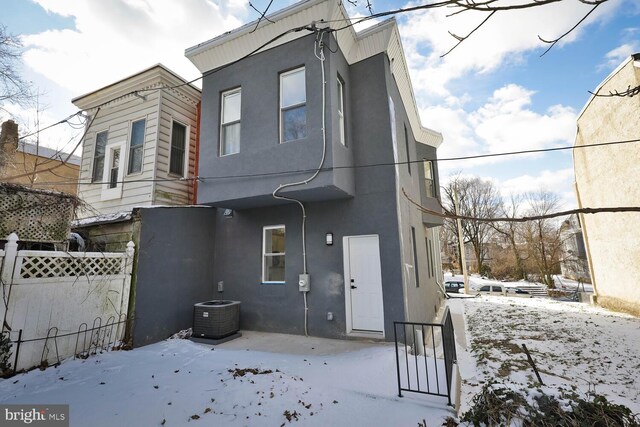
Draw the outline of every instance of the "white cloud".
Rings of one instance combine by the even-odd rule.
[[[475,110],[467,111],[460,107],[450,107],[444,104],[421,109],[421,118],[425,126],[435,128],[444,134],[444,143],[438,151],[438,156],[444,158],[513,151],[548,148],[560,145],[572,145],[575,135],[576,113],[574,109],[560,105],[549,106],[544,113],[537,113],[531,108],[534,92],[516,84],[508,84],[494,91],[485,104]],[[505,162],[512,160],[511,156],[465,161],[464,166],[469,167],[481,164]],[[446,173],[460,167],[460,164],[443,163],[440,171]]]
[[[636,40],[625,43],[610,51],[605,55],[605,61],[597,68],[600,70],[613,70],[632,55],[640,51],[640,40]]]
[[[239,0],[216,3],[210,0],[185,0],[178,2],[167,0],[117,0],[108,2],[88,0],[70,0],[62,2],[54,0],[36,0],[47,12],[75,18],[75,29],[53,30],[22,37],[25,47],[24,62],[30,68],[77,95],[96,89],[159,62],[163,63],[186,78],[196,77],[199,73],[184,56],[184,49],[240,25],[247,12],[247,3]]]
[[[581,3],[565,1],[529,9],[507,11],[497,13],[469,38],[462,43],[451,53],[443,58],[439,58],[457,42],[449,33],[464,36],[487,17],[486,13],[469,11],[452,17],[446,17],[452,10],[443,8],[407,14],[402,21],[401,30],[404,48],[407,55],[413,84],[419,99],[423,102],[433,103],[437,100],[451,96],[448,83],[455,80],[473,79],[470,73],[488,73],[503,65],[522,61],[523,53],[547,47],[538,39],[538,35],[546,39],[557,37],[573,26],[592,7]],[[590,23],[607,19],[620,4],[620,2],[606,2],[580,26],[561,41],[554,49],[562,49],[563,45],[577,40]]]
[[[561,209],[568,209],[577,207],[577,202],[575,194],[573,190],[574,176],[574,171],[572,167],[558,170],[544,170],[537,175],[531,175],[527,174],[497,182],[498,187],[504,197],[509,197],[509,195],[522,195],[531,192],[536,192],[542,190],[555,192],[560,197]]]

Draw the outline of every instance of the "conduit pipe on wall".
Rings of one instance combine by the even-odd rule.
[[[306,250],[306,210],[303,202],[294,198],[278,195],[277,193],[286,188],[308,184],[318,176],[325,162],[327,145],[326,136],[326,86],[325,71],[324,38],[328,33],[324,30],[315,29],[315,23],[312,27],[316,30],[316,39],[314,43],[314,53],[321,63],[322,87],[322,133],[323,147],[321,160],[318,167],[310,177],[304,180],[279,185],[277,189],[273,191],[272,196],[276,199],[291,201],[296,203],[300,206],[302,213],[302,224],[301,228],[302,244],[303,266],[303,274],[308,274]],[[307,291],[303,291],[304,309],[304,328],[305,336],[308,336],[308,314]]]

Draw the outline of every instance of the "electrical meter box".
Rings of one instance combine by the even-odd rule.
[[[300,274],[299,277],[299,291],[302,292],[309,292],[310,290],[310,275],[308,274]]]

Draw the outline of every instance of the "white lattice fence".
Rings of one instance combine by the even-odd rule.
[[[127,259],[126,254],[118,253],[75,253],[32,251],[19,251],[16,263],[16,274],[14,274],[14,283],[24,279],[66,277],[119,275],[124,273]]]
[[[24,241],[53,242],[61,242],[66,240],[69,234],[71,221],[78,202],[76,197],[68,194],[49,191],[32,189],[17,185],[5,183],[0,183],[0,236],[5,236],[12,232],[18,234]]]
[[[92,326],[97,318],[108,319],[126,318],[128,305],[134,249],[134,244],[130,242],[125,253],[70,253],[54,251],[17,251],[18,236],[13,234],[8,237],[2,261],[2,291],[8,300],[6,305],[0,303],[0,319],[5,317],[15,339],[20,330],[23,341],[16,364],[20,370],[39,365],[45,348],[55,352],[55,358],[63,359],[74,355],[75,349],[76,332],[84,325]],[[54,340],[45,340],[55,330],[57,335],[64,337]],[[124,326],[116,330],[119,339]]]

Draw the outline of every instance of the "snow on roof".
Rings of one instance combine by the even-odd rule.
[[[133,211],[129,210],[112,213],[102,214],[90,217],[80,219],[76,219],[72,221],[72,227],[81,227],[97,225],[102,224],[119,222],[126,221],[131,219],[132,212]]]
[[[72,227],[83,227],[111,223],[121,222],[130,220],[136,211],[142,209],[174,208],[207,208],[214,209],[214,207],[202,205],[153,205],[151,206],[141,206],[130,208],[132,209],[109,213],[101,214],[85,218],[77,219],[72,222]]]

